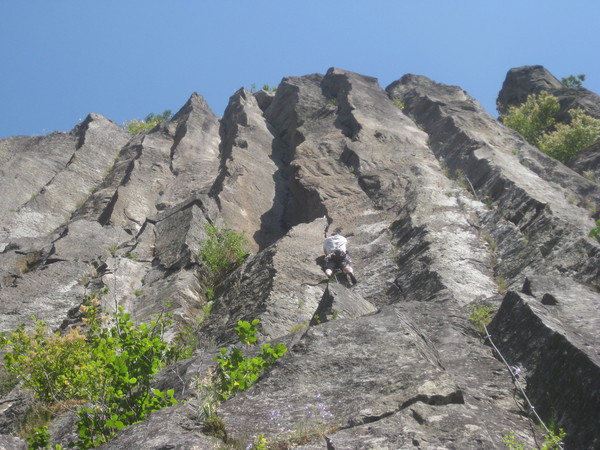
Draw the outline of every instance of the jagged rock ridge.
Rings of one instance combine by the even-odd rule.
[[[568,433],[568,448],[593,448],[600,443],[598,331],[600,245],[588,236],[600,205],[600,186],[544,155],[488,114],[460,88],[442,85],[420,76],[406,75],[383,90],[374,78],[332,68],[326,73],[283,79],[276,93],[237,91],[219,121],[196,93],[172,120],[133,138],[108,119],[92,114],[70,133],[58,133],[42,138],[12,138],[0,141],[2,199],[0,249],[2,330],[10,330],[34,313],[56,327],[69,325],[68,311],[77,308],[86,292],[109,286],[103,305],[108,311],[120,304],[138,320],[147,320],[169,300],[179,328],[193,323],[206,301],[196,257],[206,221],[225,223],[250,237],[253,254],[223,283],[201,332],[214,346],[200,349],[196,356],[164,371],[158,380],[188,402],[155,413],[144,422],[122,431],[104,448],[213,448],[219,441],[203,434],[192,385],[195,377],[209,370],[216,347],[234,343],[232,330],[239,319],[261,318],[260,341],[284,341],[291,350],[257,384],[220,405],[229,437],[247,443],[261,433],[271,442],[290,440],[294,430],[312,427],[314,438],[302,448],[503,448],[502,435],[512,431],[528,445],[535,445],[528,418],[506,368],[479,337],[467,318],[469,306],[485,301],[501,307],[489,329],[511,363],[523,366],[528,395],[545,421],[555,417]],[[336,227],[349,238],[359,285],[327,284],[318,262],[324,233]],[[14,416],[26,400],[5,402],[1,432],[14,433]],[[66,445],[69,434],[56,424],[54,434]]]

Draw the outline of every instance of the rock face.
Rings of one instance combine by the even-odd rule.
[[[600,96],[582,87],[576,88],[569,88],[564,85],[542,66],[525,66],[509,70],[497,100],[497,106],[500,114],[505,114],[510,106],[517,106],[523,103],[530,94],[539,94],[545,90],[558,99],[560,108],[556,116],[557,122],[569,123],[571,119],[569,111],[573,109],[581,109],[588,115],[595,118],[600,118]],[[600,157],[599,142],[597,142],[574,157],[567,165],[574,170],[589,179],[596,181],[600,180],[599,163]]]
[[[499,308],[490,328],[491,338],[509,364],[521,366],[526,392],[544,421],[566,428],[566,448],[597,448],[600,444],[599,327],[600,243],[588,237],[600,205],[600,186],[538,151],[483,110],[479,104],[458,87],[442,85],[421,76],[406,75],[383,90],[374,78],[334,68],[325,73],[283,79],[275,93],[236,91],[221,121],[217,119],[200,96],[195,93],[172,120],[135,137],[106,119],[93,114],[71,132],[39,138],[12,138],[0,141],[2,207],[0,219],[0,329],[11,330],[34,314],[54,327],[66,326],[85,294],[109,287],[102,306],[110,311],[120,304],[141,322],[168,307],[176,320],[170,335],[195,324],[209,304],[213,308],[201,325],[201,343],[195,356],[159,373],[157,385],[174,388],[182,404],[153,413],[146,421],[120,431],[105,448],[217,448],[222,441],[203,432],[195,383],[212,369],[217,348],[236,343],[236,322],[260,318],[259,342],[284,342],[290,350],[257,383],[218,406],[228,437],[245,447],[261,433],[273,447],[330,448],[504,448],[503,435],[512,432],[529,447],[536,444],[529,412],[506,366],[468,320],[470,308],[483,303]],[[248,258],[207,298],[197,255],[209,221],[244,232],[250,241]],[[347,236],[358,284],[351,287],[342,276],[328,283],[322,271],[322,239],[335,229]],[[26,400],[8,395],[2,406],[4,433],[15,433],[17,412],[26,408]],[[502,97],[506,105],[540,85],[554,83],[538,68],[534,81],[511,80],[515,94]],[[67,444],[70,428],[58,419],[49,428],[56,442]]]
[[[533,66],[525,66],[511,69],[507,74],[497,100],[498,111],[504,115],[510,105],[517,106],[523,103],[530,94],[539,94],[543,91],[547,91],[552,95],[558,98],[561,108],[557,114],[559,122],[569,122],[569,109],[581,108],[590,116],[600,118],[600,96],[582,87],[578,88],[572,88],[566,87],[543,66],[537,65]]]
[[[597,142],[581,152],[570,161],[568,165],[574,170],[589,179],[596,182],[600,181],[600,141]]]

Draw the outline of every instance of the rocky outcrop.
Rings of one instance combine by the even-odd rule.
[[[557,121],[562,122],[570,122],[570,117],[568,111],[577,108],[581,108],[589,115],[596,118],[600,118],[600,95],[582,87],[574,88],[566,87],[543,66],[537,65],[533,66],[523,66],[509,70],[499,93],[497,101],[497,107],[500,114],[505,114],[510,106],[518,106],[523,103],[529,95],[534,94],[539,95],[542,91],[546,91],[557,98],[561,107],[557,115]]]
[[[524,66],[512,69],[508,72],[497,100],[498,111],[502,114],[506,114],[509,106],[518,106],[525,102],[526,98],[532,94],[538,95],[545,90],[558,99],[560,108],[556,115],[557,122],[568,123],[572,120],[569,112],[573,109],[581,109],[588,115],[595,118],[600,118],[600,96],[582,87],[574,88],[566,87],[548,71],[543,66]],[[598,171],[600,156],[599,146],[600,142],[596,143],[578,154],[566,164],[578,173],[595,182],[600,179]]]
[[[507,294],[498,313],[489,329],[503,353],[510,354],[514,361],[527,368],[528,395],[539,413],[547,417],[560,414],[563,428],[576,431],[569,439],[569,444],[574,448],[594,448],[600,444],[597,432],[600,422],[597,412],[600,402],[598,395],[600,391],[600,360],[596,351],[600,343],[596,334],[600,323],[600,295],[566,279],[547,276],[539,276],[526,279],[521,291]],[[574,373],[577,379],[577,388],[565,391],[564,387],[572,382]],[[554,374],[552,378],[547,377],[548,372]]]
[[[244,447],[262,433],[271,445],[310,448],[504,448],[502,436],[512,431],[530,447],[536,443],[529,414],[507,368],[468,320],[469,309],[482,303],[500,307],[490,332],[507,360],[522,367],[527,391],[546,421],[557,411],[557,424],[566,429],[569,448],[591,448],[598,443],[598,398],[585,393],[595,392],[597,332],[600,243],[586,236],[595,223],[592,210],[600,207],[600,186],[538,151],[489,115],[460,88],[438,84],[422,76],[406,75],[383,90],[374,78],[334,68],[325,73],[283,79],[275,93],[236,91],[220,121],[196,93],[172,120],[136,137],[115,131],[122,138],[102,141],[112,158],[112,169],[92,183],[93,191],[53,228],[21,225],[9,216],[2,218],[0,327],[12,329],[34,312],[57,328],[87,293],[108,286],[102,305],[110,311],[120,304],[140,322],[167,308],[176,318],[169,336],[186,327],[201,332],[196,356],[165,369],[155,380],[161,388],[173,388],[182,404],[153,413],[147,420],[119,432],[105,448],[209,448],[221,442],[203,431],[196,381],[211,372],[217,348],[236,344],[236,322],[260,318],[258,342],[284,342],[290,350],[256,384],[219,405],[227,436]],[[243,231],[250,242],[248,258],[207,298],[197,255],[209,221]],[[56,145],[55,162],[43,164],[49,190],[64,149],[79,148],[83,126],[70,133],[38,138],[16,138],[0,141],[1,159],[10,147],[16,168],[28,145],[39,154],[46,145]],[[335,229],[347,236],[358,284],[350,286],[341,275],[328,282],[322,271],[322,238]],[[31,202],[25,190],[5,203],[45,216],[45,205]],[[67,419],[50,427],[57,440],[66,444],[70,432]],[[24,403],[5,402],[4,418]],[[105,120],[97,133],[114,125]],[[556,375],[568,365],[569,377]],[[586,397],[585,409],[577,406]]]
[[[508,106],[518,106],[525,102],[528,96],[532,94],[538,95],[543,91],[550,91],[564,88],[561,82],[542,66],[538,65],[526,66],[510,69],[507,73],[497,100],[497,106],[499,114],[505,114],[508,110]]]
[[[2,192],[11,193],[4,196],[0,209],[2,216],[2,229],[0,240],[5,241],[11,238],[45,236],[66,222],[90,195],[106,175],[120,150],[128,140],[128,133],[121,127],[98,114],[91,114],[70,133],[56,133],[46,137],[22,138],[15,138],[2,141],[0,153],[3,159],[0,179]]]
[[[577,323],[575,334],[564,336],[571,348],[588,353],[580,338],[584,329],[594,330],[597,304],[594,292],[599,286],[599,244],[585,235],[593,226],[592,211],[596,210],[599,198],[598,186],[550,160],[534,148],[515,138],[496,121],[482,112],[481,107],[458,88],[439,85],[421,77],[407,76],[387,89],[405,102],[407,112],[429,133],[434,153],[458,176],[462,177],[475,196],[486,200],[491,210],[481,216],[481,230],[494,245],[494,273],[517,289],[530,277],[550,275],[556,282],[548,286],[545,293],[546,305],[553,298],[572,298],[573,289],[580,293],[581,310],[588,311],[576,315],[589,317]],[[523,333],[512,344],[520,347],[521,355],[510,349],[511,361],[521,363],[533,373],[537,370],[531,359],[524,361],[523,354],[533,355],[539,340],[529,338],[533,335],[547,333],[548,323],[539,319],[524,326],[505,317],[502,326],[495,326],[495,335],[502,341],[504,334]],[[565,401],[561,409],[561,421],[580,424],[569,427],[578,436],[570,436],[569,443],[575,448],[593,448],[594,439],[588,433],[596,424],[590,425],[580,422],[580,406],[574,401],[568,408]],[[512,310],[512,293],[508,293],[496,318],[519,313]],[[543,312],[570,329],[574,323],[555,309]],[[588,388],[582,380],[581,389],[569,389],[569,397],[585,396]],[[519,164],[509,163],[511,158],[523,158],[524,150],[529,158]],[[573,220],[576,216],[583,226],[577,228]],[[575,370],[587,371],[585,362]],[[551,396],[545,385],[540,390]],[[546,409],[546,418],[552,414]],[[463,112],[457,117],[457,109]],[[518,152],[511,151],[517,146]]]

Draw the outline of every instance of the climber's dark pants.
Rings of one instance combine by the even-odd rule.
[[[347,252],[345,256],[342,260],[336,258],[334,254],[331,254],[325,257],[325,269],[328,269],[334,271],[338,269],[342,270],[347,267],[350,267],[352,262]]]

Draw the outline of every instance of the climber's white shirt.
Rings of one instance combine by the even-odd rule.
[[[323,245],[324,251],[328,254],[333,253],[334,250],[339,249],[346,252],[347,239],[341,235],[333,235],[325,238]]]

